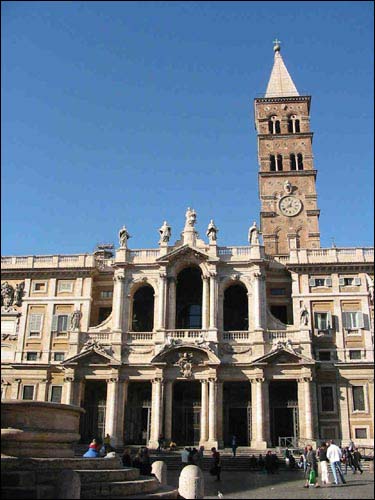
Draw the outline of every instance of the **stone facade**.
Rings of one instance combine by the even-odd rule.
[[[283,96],[272,90],[273,75],[265,98],[255,100],[259,150],[262,245],[255,225],[250,230],[248,246],[219,246],[216,224],[210,221],[206,241],[200,238],[195,228],[197,213],[189,207],[179,241],[170,242],[171,230],[166,221],[159,227],[159,247],[150,249],[129,249],[127,228],[120,228],[118,250],[104,244],[92,254],[14,257],[2,257],[2,398],[61,402],[86,408],[80,431],[85,441],[96,435],[111,434],[114,444],[133,443],[158,447],[158,438],[208,447],[228,445],[234,432],[240,445],[261,449],[284,442],[306,443],[328,438],[368,445],[373,441],[373,248],[320,248],[315,182],[316,172],[313,167],[309,121],[310,96],[286,95],[288,79],[284,74]],[[291,154],[302,154],[303,169],[291,170]],[[283,171],[273,167],[280,150],[283,157]],[[283,71],[278,48],[276,72]]]

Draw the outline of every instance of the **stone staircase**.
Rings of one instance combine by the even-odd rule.
[[[82,458],[48,459],[18,459],[11,457],[1,459],[2,490],[2,497],[6,499],[15,499],[60,498],[62,472],[68,470],[72,472],[66,488],[70,487],[69,482],[78,476],[80,481],[76,481],[80,487],[80,491],[75,489],[74,494],[78,492],[79,496],[66,496],[63,498],[102,499],[117,498],[146,499],[150,498],[167,499],[174,499],[178,497],[178,489],[168,486],[161,486],[158,480],[153,476],[140,476],[139,470],[135,468],[123,468],[118,458],[112,459],[86,459]]]

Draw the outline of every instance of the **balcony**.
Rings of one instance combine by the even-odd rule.
[[[21,256],[1,257],[1,266],[3,270],[12,269],[39,269],[44,268],[48,269],[53,268],[92,268],[94,265],[94,260],[92,255],[86,254],[76,254],[72,255],[54,255],[32,256]]]

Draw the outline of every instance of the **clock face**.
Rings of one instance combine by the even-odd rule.
[[[302,207],[302,203],[300,199],[294,196],[290,195],[291,196],[286,196],[282,198],[279,202],[279,208],[281,212],[283,215],[291,217],[296,215],[301,211]]]

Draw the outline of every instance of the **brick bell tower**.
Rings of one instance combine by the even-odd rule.
[[[316,178],[317,172],[313,166],[312,143],[313,134],[310,130],[310,96],[300,96],[280,54],[280,41],[274,40],[274,64],[266,92],[264,97],[255,99],[255,122],[257,131],[259,172],[259,192],[261,203],[260,224],[267,255],[289,254],[291,248],[320,248],[320,237],[318,221],[320,212],[317,207]]]

